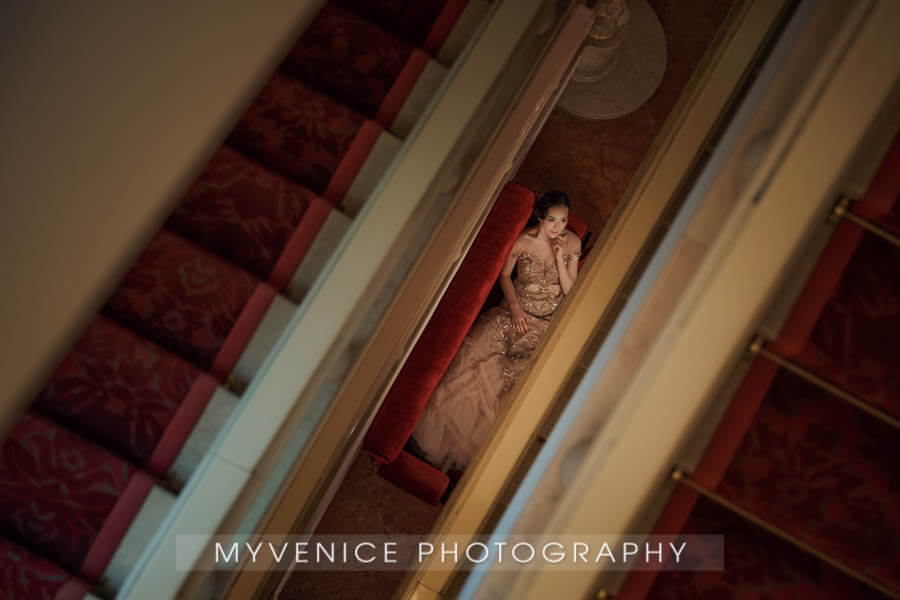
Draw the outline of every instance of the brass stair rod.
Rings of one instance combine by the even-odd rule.
[[[838,218],[844,218],[852,222],[862,228],[878,236],[896,246],[900,247],[900,239],[896,236],[882,227],[856,214],[849,210],[850,200],[847,196],[841,196],[838,202],[833,209],[833,215]]]
[[[858,409],[863,411],[896,429],[900,429],[900,419],[868,403],[851,393],[833,384],[791,361],[766,349],[762,338],[756,338],[749,349],[754,353],[760,355],[781,367],[786,369],[828,392]]]
[[[800,539],[777,526],[762,519],[726,499],[717,493],[708,489],[692,480],[689,474],[684,473],[681,469],[676,467],[672,472],[672,479],[685,485],[714,503],[736,514],[746,520],[804,551],[815,556],[821,560],[850,576],[892,598],[900,600],[900,593],[892,590],[875,580],[817,549]]]

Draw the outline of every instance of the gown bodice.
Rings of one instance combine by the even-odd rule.
[[[556,312],[564,296],[560,285],[559,274],[555,260],[548,264],[532,254],[527,252],[521,252],[517,259],[517,276],[514,282],[514,287],[519,304],[525,312],[537,317],[547,318]],[[575,255],[566,256],[567,264]]]

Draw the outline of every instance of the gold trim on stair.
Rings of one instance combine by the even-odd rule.
[[[749,349],[754,353],[758,354],[776,364],[801,377],[811,383],[821,388],[858,409],[863,411],[886,424],[896,429],[900,429],[900,419],[872,405],[853,394],[818,376],[790,360],[772,352],[766,349],[762,338],[756,338]]]
[[[849,207],[852,200],[846,196],[841,196],[838,202],[833,209],[833,215],[837,218],[843,218],[848,220],[869,232],[883,239],[896,246],[900,247],[900,239],[896,236],[882,227],[850,211]]]
[[[892,598],[900,600],[900,594],[888,588],[882,584],[814,547],[777,526],[751,513],[738,505],[731,502],[719,494],[702,486],[691,479],[689,474],[676,467],[672,472],[672,480],[682,483],[707,499],[732,512],[744,519],[825,562],[835,568],[865,584]]]

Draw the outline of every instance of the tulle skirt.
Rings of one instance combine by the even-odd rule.
[[[509,391],[524,370],[531,354],[549,328],[550,317],[539,317],[527,314],[528,332],[519,335],[512,327],[511,313],[505,305],[491,309],[479,318],[466,337],[424,411],[412,436],[428,462],[445,471],[450,468],[465,468],[472,460],[485,441],[503,406]]]

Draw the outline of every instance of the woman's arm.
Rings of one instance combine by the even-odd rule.
[[[555,244],[555,255],[560,282],[563,294],[567,295],[573,286],[577,276],[578,256],[580,256],[581,245],[581,241],[577,236],[572,233],[566,233],[566,240],[562,243]],[[565,257],[569,257],[568,263]]]
[[[522,334],[526,333],[528,329],[527,320],[524,311],[519,304],[515,292],[511,278],[511,274],[516,264],[520,248],[520,242],[517,240],[514,244],[508,256],[498,279],[501,288],[511,311],[513,328],[519,333]]]

